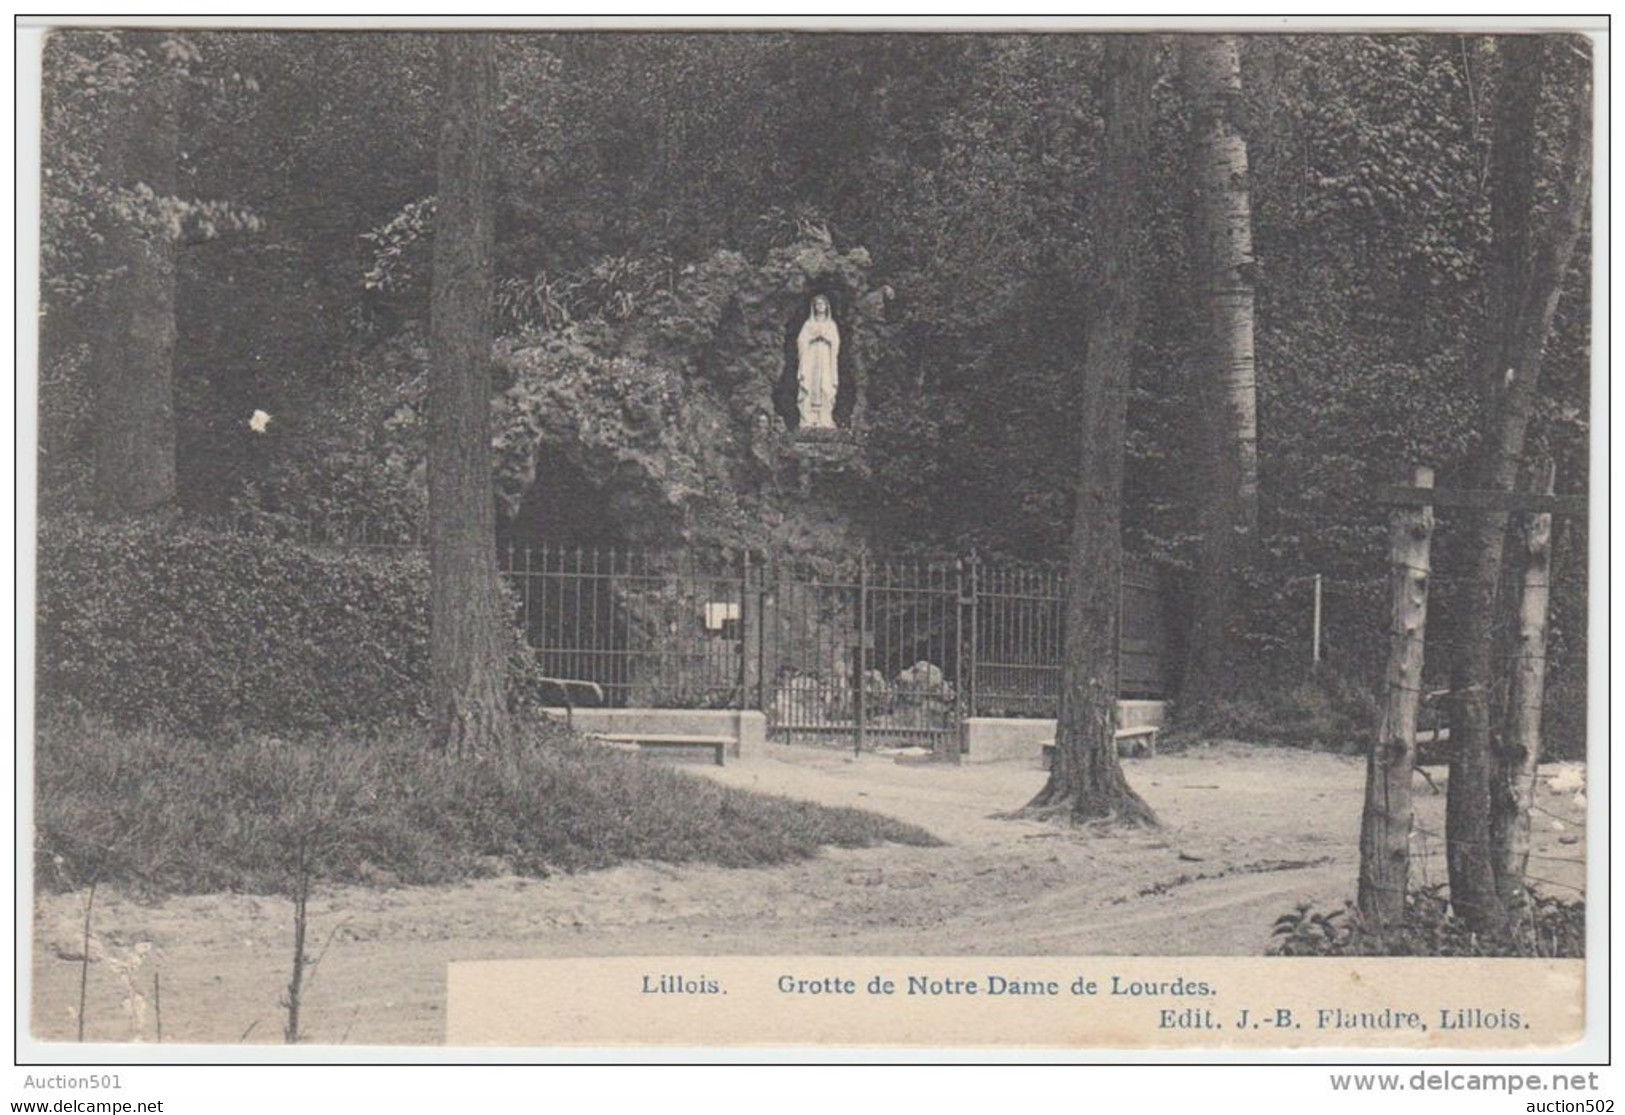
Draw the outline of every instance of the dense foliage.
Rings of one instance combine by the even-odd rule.
[[[296,544],[170,525],[103,526],[77,519],[42,523],[39,547],[38,690],[47,710],[71,703],[123,723],[166,723],[198,729],[230,724],[281,732],[351,721],[383,721],[418,706],[427,671],[426,565],[421,558],[323,552]]]
[[[766,393],[767,348],[728,347],[735,309],[785,280],[796,252],[813,247],[835,268],[863,253],[863,290],[894,290],[865,359],[869,526],[877,541],[1054,558],[1064,543],[1080,429],[1075,392],[1101,135],[1098,39],[1067,35],[749,35],[694,36],[539,34],[502,37],[498,206],[499,472],[503,511],[566,541],[772,540],[776,484],[763,444],[783,434]],[[1409,462],[1431,462],[1447,485],[1473,448],[1475,337],[1484,317],[1487,114],[1500,74],[1494,41],[1469,34],[1250,37],[1244,59],[1256,249],[1262,519],[1243,632],[1261,683],[1305,667],[1311,576],[1326,576],[1329,667],[1368,684],[1383,641],[1385,514],[1369,494]],[[191,34],[182,43],[186,196],[230,202],[180,258],[180,500],[190,512],[261,520],[360,515],[409,531],[422,519],[421,375],[434,205],[435,68],[426,36]],[[1125,519],[1128,544],[1177,573],[1190,569],[1199,482],[1188,235],[1187,112],[1170,65],[1156,87],[1146,307],[1130,404]],[[120,74],[116,36],[54,35],[45,60],[52,141],[46,152],[43,506],[55,510],[85,502],[87,404],[75,285],[108,193],[94,162],[95,90]],[[1560,490],[1585,491],[1589,392],[1589,255],[1572,273],[1548,355],[1534,445],[1557,458]],[[1586,529],[1578,520],[1558,531],[1551,686],[1573,690],[1583,675]],[[1453,534],[1442,520],[1431,671],[1447,668]],[[1578,44],[1555,36],[1547,47],[1559,77],[1589,63]]]
[[[44,521],[39,538],[37,688],[42,711],[52,714],[78,709],[123,725],[150,724],[204,732],[246,730],[294,733],[345,725],[381,724],[422,711],[428,668],[427,564],[421,554],[337,550],[253,535],[165,523],[99,524],[74,516]],[[516,647],[512,668],[515,690],[523,700],[542,695],[533,682],[534,668]]]

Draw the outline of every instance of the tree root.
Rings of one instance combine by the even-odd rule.
[[[1047,786],[1034,800],[1021,809],[999,816],[1003,819],[1021,819],[1068,823],[1075,826],[1153,828],[1160,827],[1160,821],[1150,806],[1130,788],[1119,794],[1084,793],[1075,798],[1069,794],[1053,794]]]

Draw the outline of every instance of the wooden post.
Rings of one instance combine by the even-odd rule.
[[[1318,672],[1321,660],[1322,598],[1322,575],[1317,573],[1313,578],[1313,610],[1312,633],[1312,668],[1314,672]]]
[[[1492,833],[1498,889],[1504,902],[1512,903],[1522,896],[1530,849],[1531,811],[1534,801],[1541,750],[1541,726],[1546,673],[1547,627],[1551,577],[1552,513],[1538,512],[1528,517],[1524,534],[1524,549],[1507,725],[1492,802]],[[1555,464],[1547,459],[1530,466],[1528,484],[1531,492],[1552,494],[1555,480]]]
[[[739,640],[739,659],[737,675],[738,691],[736,706],[742,712],[749,707],[750,671],[751,655],[748,634],[748,623],[750,616],[749,600],[751,579],[750,554],[748,548],[740,550],[739,569],[739,599],[736,623]]]
[[[855,719],[854,757],[861,757],[866,740],[867,726],[866,689],[868,625],[868,583],[869,577],[867,552],[860,556],[858,579],[857,634],[857,650],[858,676],[854,701]]]
[[[1431,506],[1397,506],[1390,517],[1392,608],[1385,690],[1368,763],[1361,831],[1358,907],[1363,918],[1375,929],[1402,921],[1408,884],[1409,844],[1412,821],[1411,787],[1416,750],[1416,723],[1420,703],[1433,512]],[[1414,488],[1432,488],[1432,468],[1419,466],[1412,471]]]
[[[968,653],[969,663],[966,669],[967,717],[978,716],[978,654],[979,622],[978,618],[979,604],[979,559],[974,548],[969,557],[969,603],[970,613]]]
[[[947,761],[958,765],[963,759],[965,737],[965,726],[964,701],[965,697],[964,656],[964,636],[963,619],[966,600],[966,583],[963,559],[955,559],[954,609],[955,679],[954,727],[944,740]]]
[[[766,698],[767,653],[766,649],[767,631],[767,613],[770,600],[770,586],[777,586],[773,576],[776,566],[765,563],[771,559],[764,559],[761,590],[757,593],[756,624],[756,708],[765,714],[769,711]],[[776,596],[771,601],[776,604]]]

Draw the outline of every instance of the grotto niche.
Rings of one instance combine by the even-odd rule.
[[[723,250],[683,268],[670,289],[658,292],[625,321],[586,321],[503,341],[497,354],[507,387],[499,399],[496,442],[498,491],[508,539],[526,543],[670,549],[707,544],[782,558],[830,558],[859,553],[868,546],[871,473],[865,455],[864,387],[870,368],[886,351],[884,310],[889,288],[870,283],[867,251],[806,242],[773,249],[760,258]],[[829,363],[820,367],[826,396],[816,429],[802,426],[799,348],[810,317]]]
[[[847,322],[851,316],[841,308],[850,297],[839,283],[826,280],[809,282],[809,289],[796,302],[784,325],[784,365],[774,390],[774,408],[787,429],[804,438],[828,438],[850,430],[858,399],[859,388],[854,345],[847,335]]]

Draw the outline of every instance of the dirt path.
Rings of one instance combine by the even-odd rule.
[[[773,748],[763,760],[692,771],[740,787],[883,812],[923,826],[950,843],[940,848],[832,849],[807,862],[750,870],[644,864],[545,880],[503,878],[442,887],[330,889],[310,901],[312,952],[327,950],[306,994],[304,1033],[320,1044],[435,1044],[442,1039],[445,967],[452,960],[584,955],[779,954],[1239,955],[1262,953],[1274,918],[1303,900],[1334,908],[1352,894],[1363,765],[1353,758],[1231,744],[1130,763],[1129,776],[1165,821],[1157,832],[1074,832],[995,816],[1024,803],[1042,785],[1043,772],[1019,762],[943,769],[800,748]],[[153,1033],[152,977],[159,972],[165,1040],[206,1042],[280,1041],[291,940],[291,903],[236,894],[179,898],[153,905],[98,894],[96,924],[105,954],[90,968],[87,1038],[119,1041]],[[72,1041],[78,993],[78,950],[84,895],[58,895],[38,900],[33,966],[36,1037]],[[1583,835],[1583,805],[1572,770],[1542,791],[1535,849],[1541,875],[1569,888],[1582,885],[1584,845],[1560,842]],[[1418,782],[1420,882],[1442,879],[1442,850],[1443,802]]]

